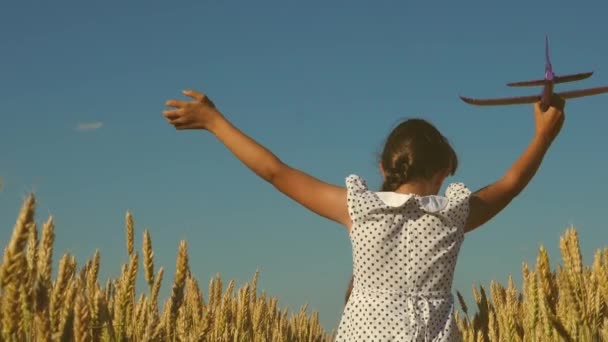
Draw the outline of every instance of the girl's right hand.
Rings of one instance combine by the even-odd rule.
[[[540,101],[534,104],[534,109],[536,129],[536,135],[544,140],[548,143],[552,142],[560,132],[564,122],[565,118],[564,112],[554,107],[551,107],[544,113],[540,107]]]
[[[166,105],[175,109],[163,111],[163,114],[170,124],[174,125],[176,129],[180,130],[189,129],[202,129],[211,130],[214,124],[221,115],[211,100],[206,95],[193,90],[184,90],[183,94],[192,98],[194,101],[173,100],[167,100]]]

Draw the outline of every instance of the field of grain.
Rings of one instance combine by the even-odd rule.
[[[165,276],[162,267],[155,269],[151,235],[145,230],[141,254],[135,250],[133,219],[130,213],[126,213],[126,246],[131,261],[117,270],[120,274],[117,278],[107,280],[102,286],[98,280],[101,253],[97,252],[79,268],[74,256],[66,253],[60,258],[56,280],[52,279],[54,232],[53,220],[50,216],[42,226],[40,238],[35,220],[35,197],[31,194],[24,202],[16,222],[11,239],[5,248],[0,271],[0,316],[1,328],[0,341],[195,341],[287,341],[332,341],[334,335],[326,333],[320,324],[317,311],[308,315],[306,305],[293,314],[279,308],[277,299],[257,292],[258,273],[250,282],[235,290],[235,281],[230,281],[225,287],[219,274],[210,280],[208,294],[203,294],[195,277],[190,271],[186,241],[180,241],[171,293],[160,308],[158,294]],[[146,293],[136,294],[136,276],[141,266],[148,286]]]
[[[560,238],[559,245],[563,262],[552,271],[548,254],[544,248],[540,247],[534,269],[523,262],[523,292],[518,292],[510,276],[507,286],[494,282],[490,283],[490,297],[483,286],[472,288],[477,308],[474,314],[469,315],[467,306],[461,294],[457,293],[464,314],[457,312],[457,320],[464,342],[475,341],[608,341],[608,307],[606,306],[608,297],[608,249],[595,251],[593,264],[589,266],[583,264],[578,237],[575,228],[571,228]]]
[[[219,274],[210,280],[207,295],[202,292],[196,278],[190,271],[186,241],[180,241],[170,296],[160,305],[158,296],[164,276],[163,267],[155,269],[151,235],[144,230],[141,254],[135,250],[133,217],[128,211],[125,218],[126,248],[131,260],[118,270],[119,276],[99,284],[100,252],[96,251],[93,257],[78,267],[74,256],[66,253],[59,259],[57,277],[52,279],[54,232],[53,218],[49,217],[43,224],[39,234],[35,220],[35,197],[31,194],[24,202],[16,222],[11,239],[6,245],[0,271],[0,341],[273,341],[332,341],[336,331],[327,333],[320,324],[317,311],[308,315],[306,306],[293,313],[279,309],[277,299],[257,290],[258,273],[251,281],[236,290],[234,281],[230,281],[225,288]],[[458,297],[462,311],[457,310],[456,319],[464,341],[608,341],[608,249],[597,250],[592,266],[583,265],[576,229],[572,228],[559,239],[563,263],[552,271],[547,251],[541,245],[534,269],[523,263],[523,290],[519,293],[510,277],[507,286],[491,281],[489,297],[484,286],[472,287],[477,311],[471,314],[459,291]],[[137,296],[135,283],[140,266],[149,289]]]

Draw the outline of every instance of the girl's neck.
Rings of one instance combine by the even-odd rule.
[[[421,196],[437,195],[441,184],[438,185],[428,181],[417,181],[415,182],[409,182],[402,185],[393,191],[397,193],[409,194],[413,194]]]

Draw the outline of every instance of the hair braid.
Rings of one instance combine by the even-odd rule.
[[[382,187],[382,191],[394,191],[401,185],[407,182],[410,166],[410,160],[406,154],[403,154],[393,160],[392,165],[385,169],[385,175],[386,179]]]

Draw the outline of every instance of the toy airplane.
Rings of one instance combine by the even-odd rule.
[[[546,37],[545,46],[546,63],[544,79],[509,83],[506,85],[515,87],[528,86],[543,86],[543,92],[539,95],[503,98],[483,99],[476,99],[459,96],[463,101],[470,104],[482,106],[503,105],[528,104],[534,103],[541,100],[541,110],[546,111],[550,106],[554,106],[563,109],[565,99],[584,97],[608,93],[608,86],[569,91],[557,93],[553,93],[554,84],[568,82],[577,81],[589,78],[594,72],[589,72],[558,76],[553,73],[552,67],[549,56],[549,46],[548,37]]]

